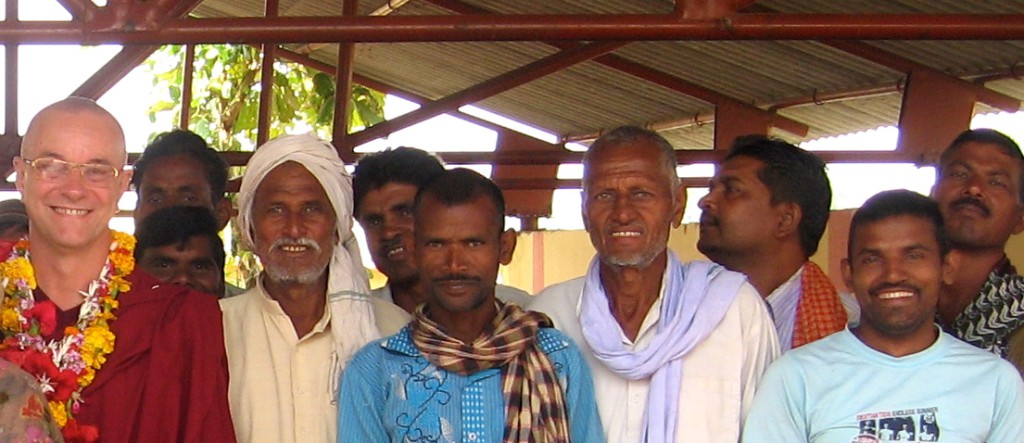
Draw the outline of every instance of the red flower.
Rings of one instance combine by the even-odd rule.
[[[80,425],[74,418],[69,418],[65,426],[62,430],[63,437],[66,443],[92,443],[98,441],[99,437],[98,429],[96,426],[86,425]]]
[[[0,240],[0,260],[6,260],[10,255],[15,246],[20,240]]]
[[[78,388],[77,375],[73,371],[67,370],[62,371],[57,368],[49,355],[33,350],[24,351],[8,348],[0,352],[0,357],[18,365],[24,370],[32,375],[42,383],[45,379],[54,392],[47,392],[46,396],[49,401],[67,401]]]
[[[32,308],[21,313],[28,321],[36,320],[39,327],[39,335],[46,336],[52,334],[55,329],[57,324],[56,313],[56,306],[52,301],[47,300],[36,302]]]

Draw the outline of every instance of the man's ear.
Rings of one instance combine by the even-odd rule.
[[[850,260],[849,258],[845,258],[841,260],[841,266],[842,276],[845,284],[848,290],[853,291],[852,276],[852,270]]]
[[[15,182],[17,190],[23,192],[24,190],[24,184],[25,176],[27,173],[26,168],[27,166],[21,156],[15,156],[12,160],[13,166],[16,173],[16,180]]]
[[[1018,203],[1017,207],[1016,222],[1012,232],[1014,234],[1018,234],[1024,231],[1024,204]]]
[[[515,230],[510,228],[500,234],[499,243],[500,241],[500,250],[499,261],[501,265],[507,265],[511,262],[517,242],[517,234]]]
[[[942,268],[941,275],[942,283],[946,285],[952,285],[955,281],[955,277],[956,273],[959,268],[964,257],[962,255],[958,250],[950,250],[942,260]]]
[[[230,199],[225,197],[221,199],[215,204],[213,212],[214,217],[218,225],[218,232],[224,229],[233,214],[233,207]]]
[[[678,228],[681,226],[682,220],[687,202],[687,187],[682,185],[678,185],[675,190],[675,194],[673,200],[673,211],[672,228]]]
[[[780,203],[777,207],[779,218],[779,223],[776,230],[776,237],[783,238],[793,235],[799,236],[799,226],[803,216],[802,209],[797,203],[790,202],[788,203]]]

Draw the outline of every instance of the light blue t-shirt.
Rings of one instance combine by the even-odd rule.
[[[917,354],[896,358],[867,347],[847,329],[787,353],[770,366],[763,379],[744,427],[743,443],[847,443],[900,441],[957,443],[1021,443],[1024,439],[1024,385],[1019,374],[1009,363],[941,332],[933,345]]]
[[[338,442],[365,443],[445,442],[498,443],[504,441],[505,409],[500,368],[483,370],[468,376],[446,371],[429,363],[412,342],[411,329],[407,326],[395,335],[368,344],[353,357],[343,375],[339,398]],[[596,407],[590,370],[579,350],[571,340],[555,329],[546,328],[539,331],[537,339],[542,351],[549,357],[559,376],[564,391],[571,441],[604,443],[603,430]]]

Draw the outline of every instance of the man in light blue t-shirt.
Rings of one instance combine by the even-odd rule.
[[[843,262],[843,278],[856,295],[861,308],[861,323],[786,354],[768,369],[744,427],[743,443],[778,442],[838,443],[900,441],[1020,443],[1024,432],[1024,383],[1011,364],[940,331],[934,321],[940,285],[953,275],[939,208],[934,202],[916,193],[901,190],[883,192],[869,199],[855,214],[851,223],[848,256]]]

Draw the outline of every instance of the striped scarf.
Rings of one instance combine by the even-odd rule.
[[[502,306],[491,325],[492,329],[468,344],[446,334],[443,328],[428,317],[426,303],[416,309],[411,326],[413,342],[423,355],[434,365],[448,371],[465,375],[492,368],[502,368],[502,390],[505,401],[506,420],[504,434],[504,443],[569,443],[568,420],[562,388],[555,369],[547,355],[540,349],[536,339],[539,329],[553,327],[552,321],[545,314],[524,310],[515,304],[507,303]]]
[[[804,266],[801,281],[801,295],[798,303],[796,319],[794,326],[791,350],[844,329],[847,322],[847,314],[844,308],[836,290],[827,275],[813,262],[808,261]]]
[[[1024,326],[1024,281],[1017,274],[1015,269],[1005,257],[990,274],[977,296],[954,321],[951,329],[954,335],[968,343],[991,352],[1004,358],[1008,356],[1008,345],[1010,337],[1014,332]]]

